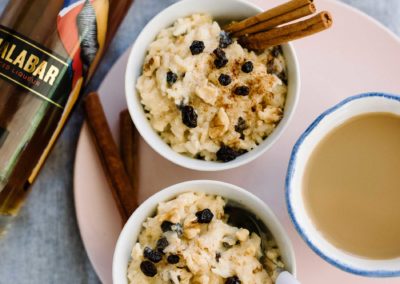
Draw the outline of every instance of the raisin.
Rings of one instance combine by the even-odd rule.
[[[177,80],[178,78],[177,74],[173,73],[172,71],[168,71],[166,77],[167,83],[170,85],[174,84]]]
[[[140,268],[141,270],[146,276],[150,277],[154,277],[157,273],[157,269],[155,265],[152,262],[148,261],[144,261],[140,264]]]
[[[224,162],[228,162],[233,160],[240,155],[238,152],[228,146],[222,145],[220,149],[216,152],[217,160]]]
[[[218,263],[221,257],[221,254],[220,253],[216,253],[216,254],[215,258]]]
[[[230,34],[224,31],[222,31],[220,32],[219,47],[221,48],[225,48],[229,46],[229,45],[233,43],[233,41],[231,37],[230,38]]]
[[[169,221],[163,221],[161,225],[161,228],[163,232],[171,231],[176,232],[178,236],[181,236],[183,233],[183,229],[181,224],[179,223],[177,223],[175,224]]]
[[[156,248],[157,246],[157,251],[161,253],[164,253],[164,250],[169,244],[168,240],[164,237],[162,238],[161,238],[157,241]]]
[[[151,262],[156,263],[160,262],[162,259],[162,254],[160,252],[150,249],[152,248],[146,247],[145,246],[144,252],[143,254],[145,258],[149,259]]]
[[[240,135],[240,139],[244,140],[244,136],[243,132],[247,127],[246,121],[241,117],[239,117],[237,124],[235,126],[235,131],[239,133]]]
[[[224,51],[220,48],[216,48],[213,52],[216,57],[216,59],[214,61],[214,65],[215,65],[217,69],[219,69],[225,66],[228,62],[228,60]]]
[[[217,69],[219,69],[227,65],[228,61],[228,59],[224,58],[223,59],[219,58],[218,58],[214,60],[214,64]]]
[[[232,81],[230,76],[226,74],[221,74],[218,79],[219,83],[223,86],[228,86],[231,82]]]
[[[172,225],[175,224],[169,221],[163,221],[161,225],[161,228],[163,232],[171,231],[172,229]]]
[[[204,42],[202,41],[194,40],[191,45],[190,48],[191,53],[192,55],[196,55],[202,53],[205,47]]]
[[[192,106],[186,105],[180,108],[182,116],[182,121],[186,126],[190,128],[194,128],[197,127],[197,114]]]
[[[246,73],[249,73],[253,71],[253,63],[251,61],[247,61],[242,65],[241,70]]]
[[[172,228],[172,231],[177,233],[178,237],[182,236],[183,232],[183,228],[181,224],[179,223],[175,223],[177,224],[173,224],[171,228]]]
[[[225,282],[225,284],[241,284],[241,282],[237,276],[231,276],[233,277],[228,277]]]
[[[237,43],[244,48],[248,48],[245,46],[247,46],[249,42],[248,37],[243,35],[244,36],[240,36],[237,40]]]
[[[178,255],[177,255],[172,254],[168,256],[167,259],[168,263],[172,264],[176,264],[178,263],[180,259]]]
[[[282,55],[282,50],[281,46],[274,46],[271,51],[271,55],[274,57],[278,57],[281,53]]]
[[[249,87],[245,86],[239,86],[234,89],[234,94],[241,96],[245,96],[249,95],[250,90]]]
[[[195,214],[197,218],[198,223],[207,224],[211,222],[214,216],[210,209],[206,208],[206,209],[196,212],[196,214]]]
[[[219,58],[226,58],[226,54],[225,51],[224,51],[220,48],[216,48],[213,52],[216,57]]]

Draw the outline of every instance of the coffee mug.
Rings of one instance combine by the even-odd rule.
[[[316,227],[306,209],[303,193],[303,184],[305,171],[307,163],[314,149],[328,133],[338,126],[357,116],[374,112],[381,112],[394,114],[400,117],[400,97],[393,95],[381,93],[367,93],[348,98],[321,114],[305,131],[300,137],[294,147],[290,159],[286,179],[286,200],[289,214],[299,234],[312,250],[326,261],[343,270],[358,275],[370,277],[389,277],[400,276],[400,257],[392,259],[370,259],[352,254],[340,249],[327,240]]]

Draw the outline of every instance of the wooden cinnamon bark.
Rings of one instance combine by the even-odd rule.
[[[332,15],[328,12],[324,11],[306,20],[280,27],[274,28],[265,32],[254,34],[247,36],[243,36],[239,38],[239,43],[244,46],[250,49],[259,50],[291,41],[297,39],[310,35],[317,33],[328,28],[332,25]]]
[[[314,4],[308,4],[310,5],[303,6],[287,13],[273,18],[269,20],[261,22],[250,27],[233,33],[232,36],[237,37],[244,35],[257,33],[263,31],[273,28],[278,26],[301,18],[312,14],[316,12],[316,8]]]
[[[85,99],[85,104],[86,116],[89,127],[106,176],[123,222],[125,223],[137,206],[137,195],[132,186],[129,178],[126,172],[118,151],[117,146],[113,138],[108,124],[99,98],[96,93],[90,93]]]
[[[314,1],[312,0],[293,0],[259,14],[241,21],[239,22],[235,22],[224,27],[224,30],[231,33],[237,32],[250,27],[261,22],[269,20],[275,17],[281,16],[289,12],[310,4]]]
[[[127,173],[130,178],[131,184],[136,195],[138,194],[139,180],[138,174],[139,172],[139,146],[139,140],[140,136],[136,128],[133,123],[128,110],[123,110],[120,114],[120,151],[123,162]]]

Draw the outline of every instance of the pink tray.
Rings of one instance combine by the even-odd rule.
[[[330,106],[349,96],[363,92],[376,91],[395,93],[400,94],[400,40],[375,20],[350,7],[336,1],[326,0],[319,0],[317,4],[320,10],[330,10],[334,16],[334,28],[319,35],[295,42],[301,70],[302,83],[300,103],[291,124],[276,144],[262,156],[252,163],[237,169],[216,173],[195,172],[177,166],[160,157],[142,140],[140,144],[140,197],[142,201],[160,189],[178,182],[194,179],[213,179],[229,182],[245,188],[258,196],[268,204],[276,214],[289,234],[295,248],[299,279],[303,283],[327,284],[348,283],[354,284],[391,283],[399,283],[400,279],[368,279],[343,272],[325,262],[312,252],[298,235],[289,219],[284,199],[284,180],[289,157],[292,147],[298,137],[317,115]],[[112,283],[111,272],[113,251],[121,226],[115,206],[85,124],[81,132],[76,155],[74,182],[75,205],[80,231],[85,248],[94,267],[103,283]],[[99,90],[108,120],[117,139],[119,111],[126,108],[124,93],[124,74],[127,51],[117,62],[106,77]],[[275,6],[283,1],[270,1],[252,0],[264,8]]]

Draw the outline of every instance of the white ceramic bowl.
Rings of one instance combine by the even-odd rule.
[[[127,222],[122,231],[117,242],[113,260],[113,283],[118,284],[127,284],[127,269],[130,258],[130,253],[135,243],[142,228],[142,225],[146,218],[155,214],[156,208],[159,202],[171,200],[182,193],[191,191],[198,192],[204,192],[209,194],[218,195],[235,202],[256,215],[269,229],[276,240],[281,252],[283,261],[286,265],[288,271],[296,276],[296,266],[294,252],[292,245],[287,235],[274,214],[269,207],[258,198],[252,194],[241,188],[230,184],[216,181],[201,180],[184,182],[174,185],[162,190],[145,201],[132,215]]]
[[[307,129],[301,136],[294,147],[289,164],[286,180],[286,198],[289,214],[297,230],[307,244],[322,258],[345,271],[355,274],[372,277],[383,277],[400,276],[400,258],[385,260],[375,260],[358,257],[347,253],[337,248],[327,241],[316,228],[313,224],[305,208],[302,191],[303,179],[306,164],[312,152],[317,144],[334,128],[355,116],[367,113],[376,112],[387,112],[400,115],[400,97],[381,93],[368,93],[348,98],[321,114]]]
[[[136,40],[132,48],[127,64],[125,78],[125,86],[127,102],[130,114],[137,129],[146,142],[157,152],[165,158],[178,165],[195,170],[208,171],[224,170],[236,167],[252,161],[272,146],[283,132],[292,117],[299,98],[299,90],[300,84],[298,62],[294,51],[292,45],[288,44],[283,45],[283,52],[287,62],[288,72],[288,92],[283,119],[271,135],[256,148],[232,161],[226,163],[203,161],[188,157],[178,153],[165,143],[153,128],[146,117],[137,92],[135,87],[137,79],[140,76],[144,60],[149,44],[153,41],[160,30],[169,26],[179,18],[193,14],[202,12],[211,14],[217,21],[242,19],[258,13],[263,10],[250,3],[242,0],[183,0],[165,9],[151,20],[142,31]]]

